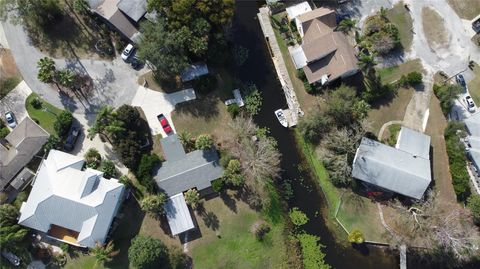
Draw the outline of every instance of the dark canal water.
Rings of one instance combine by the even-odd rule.
[[[298,207],[308,215],[310,221],[304,228],[308,233],[318,235],[321,239],[321,243],[326,246],[326,261],[335,268],[389,268],[398,268],[398,254],[388,254],[384,250],[372,247],[364,254],[350,247],[343,247],[336,243],[335,239],[326,226],[321,212],[325,204],[324,198],[309,174],[299,172],[298,167],[302,159],[296,146],[293,132],[281,126],[274,115],[274,110],[287,107],[284,95],[273,67],[259,23],[256,16],[259,5],[256,1],[237,1],[236,10],[232,34],[235,43],[247,48],[249,52],[249,57],[246,63],[236,71],[242,81],[255,83],[262,91],[264,100],[262,110],[255,120],[260,126],[268,127],[279,144],[279,149],[283,156],[281,165],[283,170],[282,178],[291,180],[294,194],[289,203],[289,207]]]

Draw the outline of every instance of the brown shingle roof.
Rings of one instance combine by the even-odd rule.
[[[0,189],[3,189],[13,178],[31,159],[42,147],[49,138],[49,134],[28,117],[18,124],[18,125],[5,139],[8,143],[8,145],[0,144]]]
[[[335,38],[336,34],[334,33],[329,33],[318,38],[308,43],[301,45],[304,52],[307,62],[312,62],[333,52],[337,50],[338,44],[337,38]]]
[[[335,11],[331,9],[321,7],[305,13],[297,17],[302,23],[305,22],[315,19],[321,19],[324,17],[329,17],[333,15],[334,19],[335,17]]]

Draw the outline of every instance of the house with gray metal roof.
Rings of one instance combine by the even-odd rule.
[[[0,190],[4,189],[27,164],[42,148],[47,141],[50,135],[30,118],[27,117],[21,121],[4,139],[0,139]]]
[[[159,190],[165,192],[169,198],[166,208],[166,215],[169,222],[172,234],[175,235],[184,232],[193,228],[192,223],[191,216],[183,196],[183,192],[195,188],[200,192],[211,187],[211,182],[223,176],[223,169],[219,162],[219,157],[217,153],[214,149],[208,150],[197,150],[186,153],[181,143],[177,134],[173,134],[162,139],[161,143],[166,161],[163,162],[157,173],[154,177]]]
[[[361,142],[358,148],[353,162],[352,173],[352,177],[385,190],[397,193],[415,199],[421,199],[424,193],[431,183],[430,148],[430,137],[421,133],[402,126],[397,142],[396,147],[392,147],[371,139],[364,137]]]
[[[104,244],[112,222],[117,213],[123,199],[124,186],[115,179],[107,179],[103,177],[103,172],[88,168],[83,171],[84,159],[79,157],[55,150],[50,150],[48,158],[41,163],[33,182],[33,186],[27,201],[22,204],[20,211],[19,224],[31,228],[57,240],[80,247],[93,247],[98,243]]]
[[[477,171],[480,171],[480,112],[478,112],[464,120],[468,133],[470,134],[466,139],[468,145],[467,149],[467,155],[472,162],[475,167],[476,167]]]

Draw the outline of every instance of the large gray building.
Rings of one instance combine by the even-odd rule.
[[[477,171],[480,171],[480,112],[478,112],[465,120],[465,124],[470,135],[467,139],[469,147],[467,149],[467,155],[477,169]]]

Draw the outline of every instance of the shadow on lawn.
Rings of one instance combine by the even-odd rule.
[[[201,117],[205,119],[210,119],[216,117],[219,113],[218,109],[217,104],[219,98],[217,94],[214,92],[202,98],[197,99],[189,102],[181,103],[176,105],[175,111],[178,115],[185,114],[191,115],[197,117]]]

